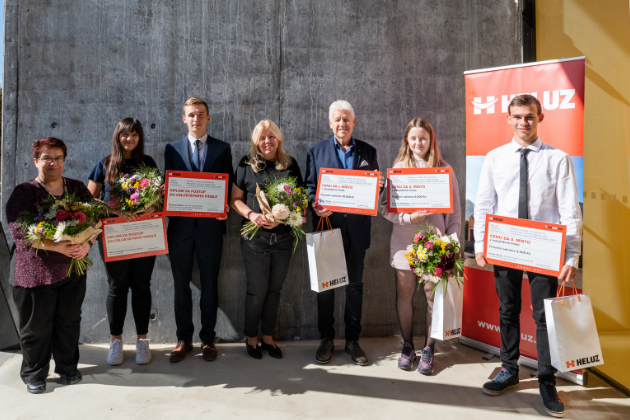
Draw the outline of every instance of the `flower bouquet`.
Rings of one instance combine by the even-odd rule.
[[[295,251],[298,241],[300,237],[305,237],[305,233],[301,226],[302,225],[308,204],[308,197],[306,189],[301,187],[297,186],[297,180],[293,177],[285,177],[266,181],[262,190],[257,183],[256,196],[262,214],[269,220],[280,223],[289,225],[291,229],[292,235],[296,238],[293,251]],[[260,228],[250,221],[244,225],[240,234],[248,239],[252,239]]]
[[[460,288],[463,283],[463,260],[457,258],[460,248],[460,244],[456,234],[446,236],[442,236],[441,232],[436,228],[430,225],[417,231],[413,239],[413,243],[407,246],[407,251],[405,255],[411,269],[419,277],[419,283],[431,282],[435,284],[432,295],[440,282],[444,281],[447,288],[448,285],[448,279],[452,274],[456,279],[457,283]]]
[[[145,211],[152,206],[159,206],[162,202],[162,189],[163,181],[158,168],[154,168],[145,166],[141,166],[133,175],[127,174],[118,179],[109,191],[109,200],[107,204],[110,208],[134,214]]]
[[[69,241],[73,244],[83,244],[101,233],[100,229],[101,224],[100,220],[103,210],[102,204],[95,202],[81,202],[72,194],[68,194],[62,199],[54,199],[50,198],[37,205],[37,213],[29,212],[23,213],[18,220],[22,230],[26,232],[25,239],[29,241],[31,246],[35,245],[37,252],[40,248],[44,248],[42,240],[47,239],[57,242]],[[94,265],[87,256],[81,259],[72,258],[67,275],[70,276],[73,271],[81,275],[87,271],[88,267]]]

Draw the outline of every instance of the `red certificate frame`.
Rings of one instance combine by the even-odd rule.
[[[167,254],[169,253],[167,240],[165,219],[163,213],[153,213],[137,217],[135,221],[127,221],[119,217],[103,219],[101,220],[102,224],[102,238],[101,238],[104,250],[104,258],[106,262],[123,260],[143,257]],[[154,219],[161,219],[163,228],[164,248],[163,250],[150,251],[116,256],[108,257],[107,242],[105,238],[108,226],[119,224],[123,224],[134,223],[138,221],[151,220]]]
[[[433,168],[388,168],[387,172],[388,188],[387,186],[388,202],[388,213],[411,213],[419,211],[430,213],[454,213],[453,200],[453,176],[451,167],[435,167]],[[397,174],[405,174],[409,175],[420,174],[449,174],[449,180],[450,208],[391,208],[391,184],[390,180],[391,176]]]
[[[164,201],[164,215],[168,216],[189,217],[227,218],[228,188],[229,177],[227,174],[202,172],[180,171],[168,170],[166,173],[165,192]],[[217,180],[223,180],[225,183],[225,199],[222,213],[210,212],[182,211],[167,211],[170,182],[172,178],[208,179]]]
[[[566,237],[566,227],[565,225],[514,218],[496,215],[486,214],[486,219],[484,243],[484,256],[487,261],[492,264],[516,269],[529,271],[558,277],[564,265],[564,261]],[[488,227],[490,223],[494,223],[510,225],[542,230],[562,233],[561,250],[560,254],[558,270],[552,270],[504,261],[487,257],[489,228]]]
[[[380,178],[382,172],[376,171],[350,170],[346,169],[324,168],[320,168],[318,179],[318,183],[316,195],[316,202],[319,203],[321,180],[323,175],[341,175],[357,177]],[[374,205],[374,210],[345,206],[341,206],[321,205],[322,208],[335,212],[357,214],[376,216],[378,213],[378,205],[379,191],[378,180],[376,186]]]

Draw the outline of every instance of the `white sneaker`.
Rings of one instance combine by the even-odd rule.
[[[149,346],[149,339],[138,339],[136,343],[136,364],[141,365],[147,364],[151,361],[152,357],[151,352]]]
[[[114,366],[119,365],[123,363],[123,344],[121,339],[115,339],[110,343],[110,347],[107,358],[107,364]]]

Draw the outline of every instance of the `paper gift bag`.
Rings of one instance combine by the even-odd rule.
[[[603,364],[603,359],[590,298],[588,295],[579,294],[555,298],[545,299],[544,305],[552,366],[562,373]],[[560,289],[564,290],[564,283]]]
[[[307,252],[308,256],[311,290],[318,292],[334,289],[348,284],[348,275],[342,238],[340,229],[334,229],[321,232],[307,233],[306,238]]]
[[[452,277],[448,281],[448,287],[446,281],[441,281],[435,289],[434,295],[433,313],[430,337],[440,340],[447,340],[461,336],[463,300],[463,285],[458,285],[456,278]]]

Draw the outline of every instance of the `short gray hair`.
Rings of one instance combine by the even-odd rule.
[[[351,112],[353,117],[356,117],[355,114],[354,110],[352,106],[348,101],[342,100],[337,100],[330,105],[329,112],[329,120],[332,120],[332,114],[336,111],[340,111],[344,110],[349,111]]]

